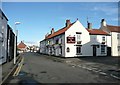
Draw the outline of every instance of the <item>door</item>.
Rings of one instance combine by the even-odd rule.
[[[93,46],[93,56],[96,56],[96,46]]]
[[[107,56],[111,56],[111,47],[107,47]]]

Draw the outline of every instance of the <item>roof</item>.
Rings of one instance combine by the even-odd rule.
[[[100,29],[87,29],[88,32],[92,35],[108,35],[108,33]]]
[[[75,23],[71,23],[68,27],[64,27],[61,29],[57,31],[52,34],[50,34],[44,39],[49,39],[58,35],[62,34],[74,24]]]
[[[107,25],[107,29],[111,31],[112,32],[120,32],[120,26]]]
[[[20,42],[19,45],[16,47],[21,48],[25,48],[26,46],[21,40],[21,44]]]

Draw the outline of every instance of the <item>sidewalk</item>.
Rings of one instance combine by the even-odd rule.
[[[10,62],[4,63],[6,64],[1,65],[2,69],[2,82],[0,80],[0,84],[1,83],[5,81],[6,79],[17,66],[20,61],[21,57],[20,55],[19,55],[16,60],[16,64],[14,66],[14,62],[13,64],[14,60],[13,58]]]

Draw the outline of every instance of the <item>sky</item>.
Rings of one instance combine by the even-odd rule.
[[[44,2],[46,3],[42,2],[3,2],[2,5],[2,9],[9,21],[8,20],[8,24],[14,29],[14,23],[17,21],[21,22],[21,24],[17,25],[16,28],[18,31],[18,42],[23,41],[31,43],[37,42],[37,43],[45,38],[45,34],[50,33],[51,29],[54,28],[55,30],[56,31],[64,27],[65,25],[66,20],[69,19],[73,22],[77,20],[77,18],[82,23],[84,27],[87,27],[87,16],[89,22],[92,23],[92,28],[94,28],[98,29],[100,26],[101,19],[103,19],[104,18],[109,25],[118,25],[118,2]]]

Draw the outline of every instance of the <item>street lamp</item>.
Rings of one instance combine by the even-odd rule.
[[[19,25],[21,23],[19,22],[15,22],[14,33],[15,33],[14,46],[14,64],[16,64],[16,42],[17,34],[16,25]]]

